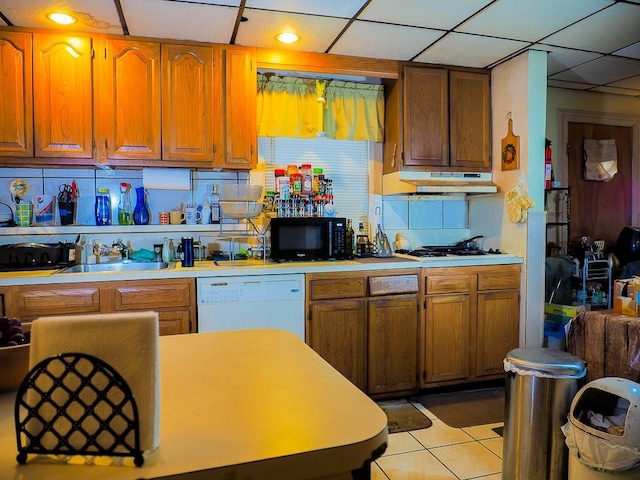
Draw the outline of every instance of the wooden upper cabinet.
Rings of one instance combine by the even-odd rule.
[[[255,55],[255,48],[250,47],[222,46],[222,56],[224,64],[223,98],[224,136],[225,147],[224,152],[224,157],[218,166],[233,169],[249,169],[254,168],[257,162],[257,77]]]
[[[99,163],[107,163],[107,159],[120,159],[161,160],[161,76],[160,43],[124,40],[109,37],[100,52],[100,121],[102,135],[98,138]]]
[[[447,70],[415,67],[406,67],[404,73],[405,88],[404,103],[404,166],[448,166],[449,148],[448,136],[449,132]]]
[[[220,137],[220,81],[219,50],[218,46],[199,46],[162,44],[162,160],[181,160],[197,162],[214,162],[216,153],[221,150],[216,145]]]
[[[490,78],[488,73],[404,65],[400,81],[385,81],[386,105],[384,159],[383,172],[388,173],[401,170],[467,171],[484,172],[491,170],[490,147]]]
[[[92,37],[55,34],[33,33],[33,76],[35,157],[65,157],[88,158],[93,157],[92,45]]]
[[[3,93],[0,97],[0,156],[13,156],[28,157],[33,156],[33,108],[32,85],[32,36],[28,33],[0,31],[0,89]]]
[[[490,114],[490,94],[489,75],[485,74],[459,71],[450,71],[449,85],[450,99],[450,163],[452,167],[461,167],[466,170],[479,171],[490,170],[491,166],[490,157],[491,153]]]

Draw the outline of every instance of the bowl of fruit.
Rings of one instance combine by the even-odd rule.
[[[0,392],[4,392],[17,390],[29,369],[29,354],[30,324],[26,324],[17,319],[4,316],[0,317],[0,364],[4,373],[0,377]]]

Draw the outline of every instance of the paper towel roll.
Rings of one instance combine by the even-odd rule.
[[[140,441],[143,452],[156,449],[159,444],[159,399],[158,314],[154,312],[130,312],[125,313],[44,317],[35,320],[32,326],[30,356],[29,361],[30,369],[44,359],[63,353],[82,353],[92,355],[106,362],[122,376],[131,389],[137,403],[140,421]],[[78,418],[82,412],[70,412],[74,418]],[[80,407],[74,404],[68,407],[71,409]]]
[[[191,190],[190,175],[190,169],[170,168],[143,168],[143,186],[147,189],[174,190]]]

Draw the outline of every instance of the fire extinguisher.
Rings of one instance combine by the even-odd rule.
[[[545,139],[545,190],[549,190],[551,187],[553,179],[552,157],[551,140]]]

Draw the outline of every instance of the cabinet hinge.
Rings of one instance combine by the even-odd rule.
[[[91,59],[95,59],[95,49],[92,48],[91,51]]]
[[[92,151],[95,151],[96,146],[95,137],[92,137]]]
[[[571,148],[569,143],[567,143],[566,148],[566,153],[568,157],[570,154],[570,152]]]
[[[214,154],[217,153],[217,148],[215,142],[213,145],[213,152]]]
[[[105,46],[104,51],[104,58],[107,59],[107,49]]]

